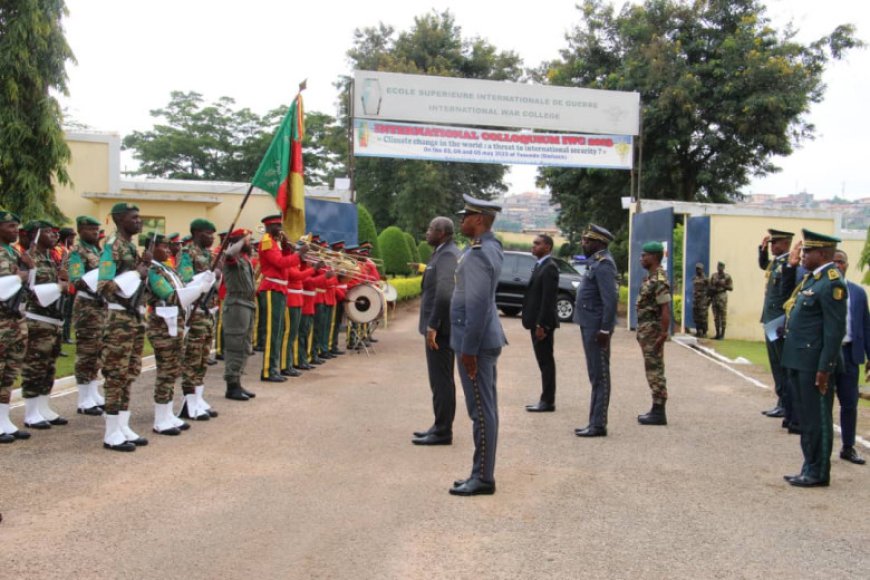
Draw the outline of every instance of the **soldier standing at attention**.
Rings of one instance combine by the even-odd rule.
[[[30,433],[19,429],[11,422],[10,415],[11,392],[20,371],[27,344],[27,325],[21,310],[24,287],[28,277],[28,270],[34,266],[30,256],[20,254],[13,246],[18,236],[20,220],[16,214],[0,209],[0,279],[17,275],[22,285],[20,289],[0,302],[0,443],[11,443],[19,439],[23,440],[30,438]]]
[[[59,272],[51,253],[58,240],[55,227],[47,221],[37,220],[29,223],[27,227],[34,242],[28,252],[35,265],[35,278],[31,286],[26,311],[28,340],[22,367],[22,395],[26,406],[25,426],[36,429],[50,429],[52,425],[68,425],[68,420],[58,415],[50,406],[50,394],[54,383],[56,363],[61,347],[63,319],[60,309],[60,295],[66,288],[67,272]],[[53,300],[37,294],[35,290],[41,285],[60,285],[60,293],[53,295]]]
[[[838,238],[817,233],[804,229],[802,266],[808,271],[786,306],[787,318],[781,365],[788,369],[790,380],[795,389],[801,432],[801,447],[804,461],[799,474],[783,476],[789,484],[799,487],[817,487],[828,486],[830,482],[830,459],[833,443],[832,405],[835,388],[835,373],[843,370],[842,343],[845,336],[848,299],[847,286],[833,260]]]
[[[707,333],[708,325],[708,312],[710,305],[710,288],[709,281],[705,273],[703,264],[699,262],[695,266],[695,275],[692,281],[692,309],[693,319],[696,330],[696,336],[700,338],[705,338]]]
[[[149,310],[146,334],[153,348],[157,367],[154,391],[154,417],[153,432],[163,435],[175,436],[188,429],[189,425],[175,416],[173,412],[174,386],[181,374],[185,319],[190,315],[190,309],[183,307],[179,294],[186,291],[196,293],[195,289],[185,289],[182,281],[173,269],[165,263],[170,256],[168,239],[160,234],[151,233],[143,241],[143,246],[152,249],[153,257],[148,273],[146,298]]]
[[[760,268],[764,270],[766,279],[763,309],[760,317],[763,325],[785,315],[784,305],[791,295],[796,285],[796,274],[800,258],[799,251],[789,252],[794,233],[770,229],[759,247],[758,262]],[[795,430],[798,425],[797,415],[793,407],[793,390],[788,383],[788,374],[781,364],[783,337],[772,341],[765,335],[765,341],[777,398],[776,406],[761,413],[772,418],[783,418],[783,426]]]
[[[144,308],[141,304],[142,286],[152,256],[146,251],[140,260],[133,237],[141,232],[142,221],[137,205],[121,202],[112,206],[111,215],[117,229],[116,235],[109,241],[101,254],[98,287],[98,292],[108,303],[108,313],[103,336],[102,370],[106,389],[104,449],[129,452],[148,443],[129,428],[130,387],[141,371],[141,360],[145,336],[143,317]],[[139,286],[131,292],[124,292],[115,281],[116,277],[127,272],[137,272],[140,282]]]
[[[73,322],[76,338],[76,351],[75,374],[78,391],[78,414],[98,416],[103,414],[104,399],[99,392],[98,374],[100,369],[100,355],[103,343],[102,338],[107,315],[107,308],[105,300],[89,287],[83,278],[84,275],[99,268],[101,251],[98,245],[100,222],[91,216],[77,216],[76,221],[79,241],[71,250],[67,257],[66,266],[70,280],[76,291],[73,307]]]
[[[652,408],[648,413],[638,416],[638,423],[645,425],[667,425],[665,406],[668,398],[663,358],[664,344],[669,338],[670,320],[671,294],[667,275],[661,265],[664,250],[661,242],[649,242],[643,245],[640,260],[642,267],[648,271],[648,275],[641,285],[636,302],[637,314],[637,340],[642,351],[647,381],[652,393]]]
[[[305,251],[300,247],[299,253],[300,263],[286,269],[288,282],[286,300],[287,304],[284,321],[284,332],[282,340],[281,363],[281,375],[286,376],[296,377],[301,375],[301,371],[296,368],[299,364],[299,335],[301,323],[303,300],[303,282],[313,274],[313,270],[306,268],[302,260]]]
[[[212,280],[213,284],[203,290],[203,296],[196,302],[187,322],[188,329],[182,362],[182,390],[185,400],[179,416],[199,421],[217,417],[218,413],[211,408],[204,398],[204,380],[207,370],[207,364],[212,344],[214,328],[214,310],[217,306],[217,292],[212,290],[211,286],[220,282]],[[178,273],[183,283],[188,284],[193,280],[195,275],[211,270],[213,256],[210,249],[213,243],[216,229],[213,223],[203,218],[193,219],[190,225],[192,243],[181,250]]]
[[[581,437],[601,437],[607,434],[608,413],[611,388],[610,359],[610,344],[617,317],[618,290],[616,265],[608,249],[614,235],[602,227],[591,223],[581,238],[584,255],[590,258],[589,265],[577,293],[574,315],[574,319],[580,326],[588,374],[591,386],[591,399],[588,425],[584,428],[575,429],[575,435]]]
[[[711,302],[716,330],[716,334],[713,339],[719,340],[724,339],[727,319],[727,292],[733,291],[733,283],[729,274],[725,273],[725,264],[720,261],[717,265],[717,272],[710,277]]]
[[[498,430],[498,416],[496,382],[497,362],[503,346],[507,343],[498,315],[495,299],[495,293],[503,262],[502,246],[491,230],[496,215],[502,208],[496,204],[464,195],[465,207],[459,212],[461,233],[472,241],[458,260],[455,285],[451,303],[451,334],[450,345],[456,355],[468,413],[472,421],[475,448],[471,473],[467,479],[457,480],[449,492],[454,495],[467,496],[495,493],[496,486],[494,476]]]
[[[226,384],[226,398],[239,401],[246,401],[256,396],[253,392],[247,391],[241,384],[241,375],[245,368],[249,355],[253,352],[252,343],[252,329],[255,318],[255,293],[256,289],[251,254],[250,231],[243,229],[237,229],[230,233],[224,270],[224,279],[227,292],[222,306],[225,326],[225,364],[224,377]]]

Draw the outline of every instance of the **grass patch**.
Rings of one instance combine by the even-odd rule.
[[[766,343],[757,341],[734,340],[727,339],[719,341],[708,341],[704,344],[710,347],[720,354],[732,360],[742,357],[748,360],[753,364],[770,371],[770,367],[767,352]]]
[[[62,344],[62,352],[68,355],[66,357],[60,356],[57,361],[55,377],[59,379],[68,376],[74,375],[75,359],[75,344]],[[153,354],[153,348],[146,336],[143,352],[143,357]]]

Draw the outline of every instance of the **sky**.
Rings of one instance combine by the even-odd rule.
[[[64,22],[67,38],[78,63],[68,65],[70,96],[60,99],[71,119],[97,130],[127,134],[135,130],[148,130],[155,122],[148,112],[166,105],[172,90],[200,92],[208,103],[224,95],[235,98],[237,105],[261,113],[290,102],[300,81],[309,79],[304,96],[306,110],[336,114],[336,78],[350,71],[345,52],[352,46],[354,29],[385,23],[400,31],[409,29],[416,15],[449,9],[466,37],[483,37],[501,50],[515,50],[529,67],[558,57],[559,50],[566,47],[565,35],[580,19],[573,0],[539,0],[533,3],[507,2],[498,3],[451,0],[394,0],[291,2],[275,0],[150,0],[144,3],[127,0],[67,0],[69,15]],[[789,157],[775,159],[782,172],[754,180],[744,193],[790,194],[806,191],[823,198],[838,195],[851,199],[870,197],[866,137],[870,132],[870,117],[865,112],[870,86],[870,49],[849,52],[845,60],[831,64],[823,77],[828,87],[824,102],[812,107],[809,118],[816,127],[816,137]],[[799,31],[798,40],[805,43],[831,32],[837,24],[855,23],[859,37],[870,43],[870,3],[857,0],[767,0],[768,14],[777,29],[791,21]],[[510,194],[534,190],[535,167],[513,166],[508,176]],[[126,155],[121,168],[132,169],[134,161]]]

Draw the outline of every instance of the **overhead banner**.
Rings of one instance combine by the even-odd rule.
[[[632,169],[632,136],[616,135],[521,132],[472,128],[385,122],[355,119],[354,155],[358,156],[399,158],[478,163],[515,164],[617,169]]]
[[[639,135],[639,93],[524,84],[496,81],[365,71],[356,71],[354,79],[354,117],[367,119],[530,129],[623,135]]]

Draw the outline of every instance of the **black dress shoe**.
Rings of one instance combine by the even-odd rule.
[[[227,399],[239,401],[248,401],[250,398],[239,388],[232,389],[227,389],[225,396]]]
[[[453,482],[453,487],[456,488],[461,486],[465,484],[468,480],[469,479],[458,479]]]
[[[337,358],[336,356],[327,351],[327,352],[320,353],[319,356],[322,359],[327,360]]]
[[[787,480],[790,485],[800,487],[825,487],[829,486],[830,482],[825,480],[821,480],[803,475],[800,475]]]
[[[295,368],[299,370],[312,370],[313,368],[310,364],[304,363],[306,364],[301,364],[294,367]]]
[[[181,434],[181,430],[177,427],[172,427],[164,430],[159,430],[155,428],[152,429],[154,433],[162,435],[171,436],[177,436]]]
[[[416,438],[421,438],[426,436],[430,434],[434,431],[435,427],[434,426],[427,429],[429,430],[423,431],[417,431],[413,432],[413,436]]]
[[[16,438],[12,435],[10,434],[0,433],[0,444],[10,444],[15,442]]]
[[[104,442],[104,448],[109,450],[125,452],[131,452],[136,450],[136,446],[130,442],[125,442],[121,444],[115,445],[111,445]]]
[[[606,428],[602,427],[589,426],[584,428],[579,429],[575,429],[575,435],[579,437],[604,437],[608,434]]]
[[[18,430],[11,434],[11,435],[17,439],[22,440],[26,440],[30,438],[31,434],[27,431]]]
[[[77,411],[78,414],[82,414],[90,416],[99,416],[103,414],[103,409],[98,406],[94,406],[86,409],[78,408]]]
[[[292,377],[297,377],[301,376],[301,372],[293,368],[287,368],[289,369],[282,370],[281,373],[283,376]]]
[[[454,487],[449,490],[449,493],[453,495],[463,496],[484,495],[491,495],[495,493],[496,486],[494,482],[491,483],[485,482],[477,478],[470,478],[460,485]]]
[[[797,474],[795,475],[784,475],[783,478],[785,481],[790,483],[792,480],[797,478],[801,476],[801,474]]]
[[[24,426],[32,429],[43,430],[47,430],[51,428],[51,424],[47,421],[42,421],[35,423],[30,423],[24,422]]]
[[[527,412],[555,412],[555,405],[540,401],[536,404],[532,405],[527,405],[525,408]]]
[[[206,408],[206,413],[212,418],[216,418],[220,415],[219,414],[218,412],[210,408],[208,408],[207,410]]]
[[[261,377],[261,382],[265,382],[282,383],[287,381],[287,378],[282,376],[273,376],[275,375],[264,378]]]
[[[205,421],[210,420],[211,416],[207,413],[198,415],[195,417],[191,416],[188,410],[186,402],[185,402],[182,407],[179,413],[178,417],[183,418],[199,421]]]
[[[329,351],[331,355],[337,356],[344,355],[345,353],[345,351],[338,349],[333,349]]]
[[[800,435],[801,434],[801,430],[799,426],[796,426],[792,424],[787,427],[788,434]]]
[[[137,447],[143,446],[147,446],[149,442],[146,438],[140,436],[135,439],[131,440],[128,440],[127,443],[130,443]]]
[[[316,356],[311,359],[310,364],[313,365],[321,365],[325,363],[326,361]]]
[[[430,433],[422,437],[414,438],[411,442],[416,445],[430,446],[441,445],[452,445],[452,435],[439,435],[434,433]]]
[[[68,419],[65,418],[61,416],[58,416],[58,417],[48,422],[52,425],[59,426],[63,426],[68,424],[69,423]]]
[[[844,460],[848,461],[854,464],[863,465],[866,463],[865,459],[860,456],[853,447],[845,447],[841,450],[840,454],[840,458]]]
[[[249,399],[252,399],[256,397],[256,394],[242,387],[241,390],[244,394],[248,396]]]
[[[181,424],[176,427],[181,431],[185,431],[190,429],[190,425],[186,422],[182,422]]]
[[[785,410],[779,406],[778,406],[766,411],[762,411],[762,414],[768,417],[775,418],[783,418],[785,414]]]

